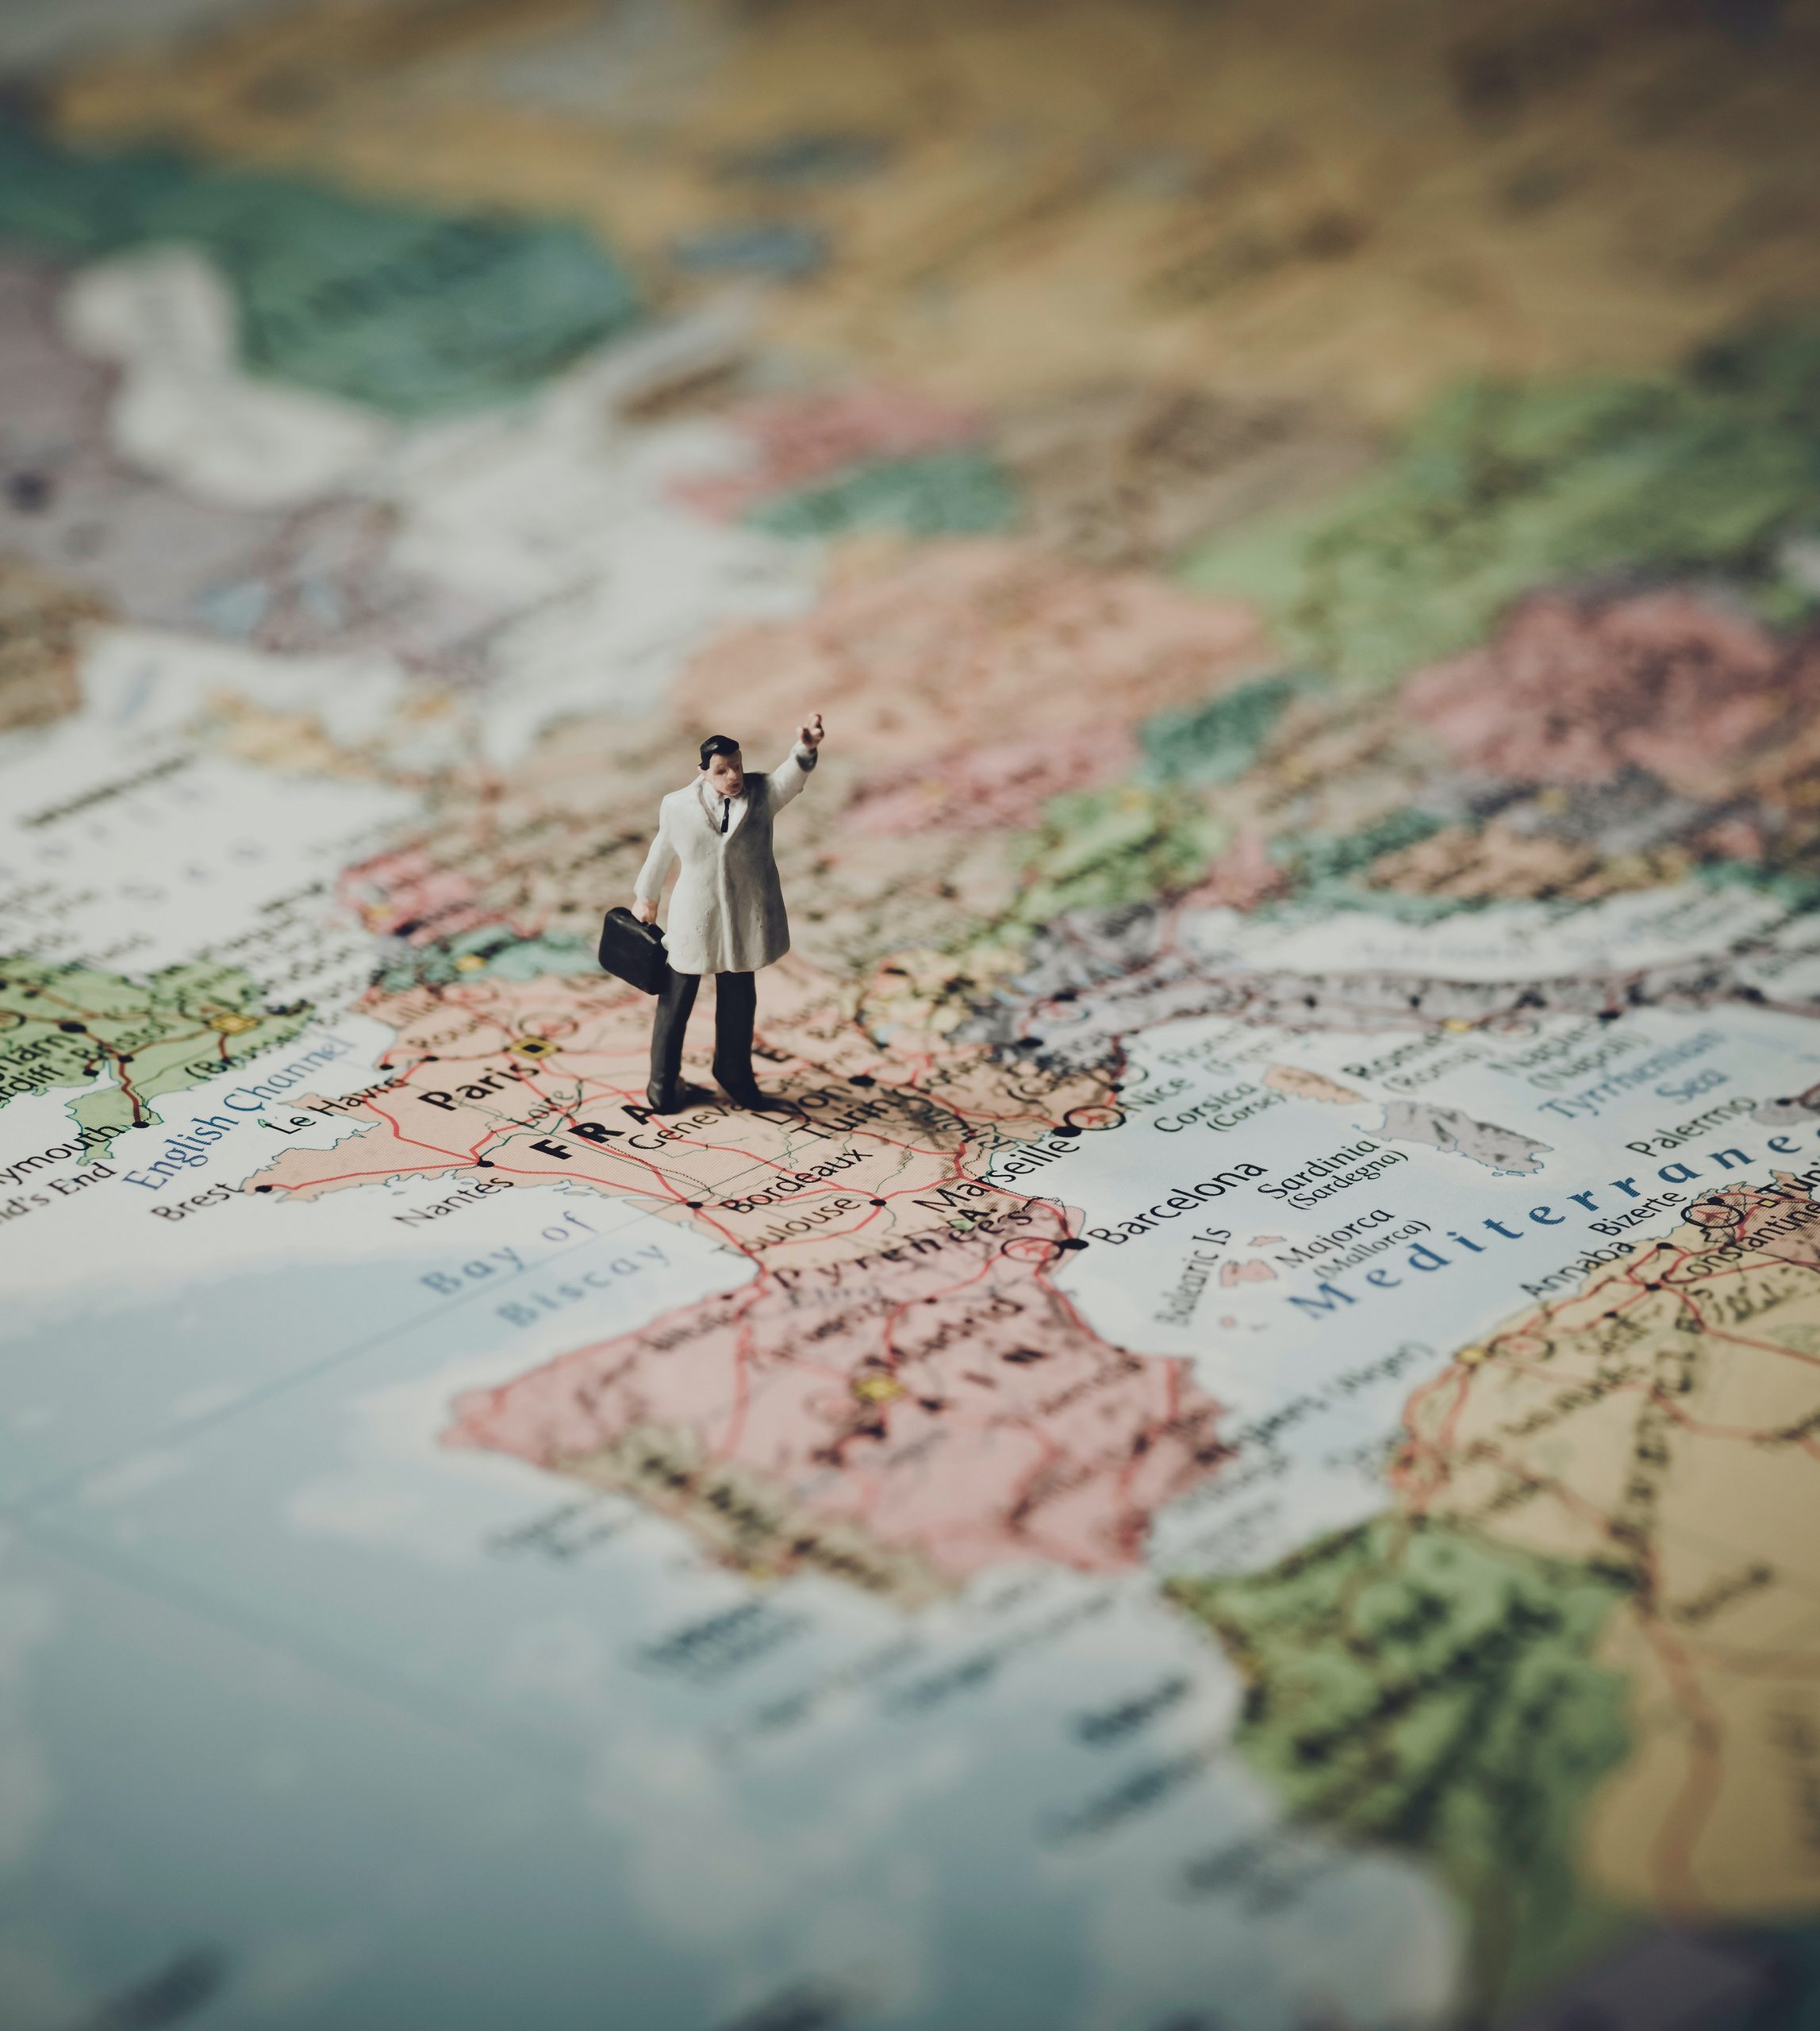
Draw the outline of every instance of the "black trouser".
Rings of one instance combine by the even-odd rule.
[[[716,975],[716,1044],[712,1069],[715,1079],[731,1089],[749,1086],[753,1080],[751,1057],[755,1014],[755,983],[754,973],[724,972]],[[671,1094],[678,1079],[686,1028],[699,988],[700,977],[670,970],[659,993],[653,1028],[651,1060],[651,1085],[659,1094]]]

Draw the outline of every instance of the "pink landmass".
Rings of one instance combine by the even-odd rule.
[[[425,847],[413,845],[375,857],[347,870],[337,886],[341,901],[357,912],[370,931],[381,936],[402,936],[419,945],[451,938],[489,920],[488,912],[478,904],[479,882],[470,871],[437,863]]]
[[[385,1082],[336,1113],[355,1133],[324,1149],[289,1144],[244,1188],[298,1201],[392,1179],[462,1175],[467,1184],[551,1185],[636,1200],[759,1263],[797,1266],[852,1256],[989,1211],[1018,1196],[979,1183],[970,1172],[1003,1138],[1031,1138],[1093,1100],[1100,1089],[1085,1077],[1020,1099],[985,1046],[943,1046],[939,1077],[932,1077],[926,1038],[905,1023],[892,1046],[879,1047],[844,1012],[834,985],[793,954],[768,969],[758,1034],[766,1085],[794,1103],[790,1111],[762,1114],[733,1109],[712,1091],[675,1116],[653,1119],[644,1108],[651,1004],[635,990],[605,976],[540,977],[523,982],[485,974],[367,997],[363,1009],[397,1033],[378,1065]],[[691,1080],[705,1081],[712,1027],[698,1023],[684,1067]]]
[[[1222,1265],[1219,1279],[1222,1287],[1230,1288],[1240,1284],[1277,1280],[1276,1273],[1269,1263],[1260,1257],[1245,1260],[1229,1260]]]
[[[1417,673],[1402,688],[1403,705],[1434,731],[1462,766],[1518,781],[1560,785],[1601,783],[1635,766],[1687,796],[1711,797],[1734,786],[1744,764],[1812,724],[1820,701],[1820,650],[1812,643],[1784,643],[1752,619],[1685,590],[1669,589],[1599,601],[1542,594],[1521,603],[1488,646]]]
[[[908,1560],[942,1583],[959,1582],[994,1564],[1038,1557],[1092,1572],[1131,1566],[1139,1560],[1152,1513],[1210,1474],[1222,1460],[1215,1404],[1193,1384],[1186,1361],[1135,1356],[1097,1338],[1046,1277],[1067,1227],[1053,1208],[1016,1208],[963,1234],[944,1231],[816,1269],[767,1273],[751,1285],[674,1311],[633,1332],[578,1350],[504,1384],[457,1398],[448,1442],[503,1450],[550,1470],[651,1489],[648,1461],[662,1457],[668,1506],[725,1511],[734,1496],[758,1518],[734,1553],[776,1567],[819,1560],[831,1543],[863,1560]]]
[[[1769,841],[1761,824],[1739,813],[1725,817],[1707,828],[1700,836],[1696,844],[1718,857],[1749,862],[1761,862],[1768,854]]]
[[[1250,1245],[1256,1247],[1281,1244],[1286,1238],[1280,1235],[1269,1234],[1252,1237]]]
[[[1113,723],[979,749],[964,749],[943,757],[907,781],[892,781],[876,793],[863,786],[844,821],[864,831],[885,834],[1023,828],[1035,824],[1047,799],[1115,779],[1131,765],[1135,751],[1126,726]]]
[[[934,757],[1103,729],[1111,708],[1131,723],[1165,705],[1199,699],[1254,670],[1264,648],[1260,622],[1248,606],[1195,595],[1156,575],[1089,568],[1013,541],[977,539],[921,543],[884,568],[841,582],[808,616],[733,629],[698,656],[679,681],[675,702],[688,721],[717,724],[735,701],[747,724],[791,728],[808,708],[822,708],[839,730],[843,756],[870,754],[921,776]]]
[[[1229,847],[1212,862],[1203,879],[1184,900],[1190,908],[1225,907],[1249,912],[1277,895],[1286,892],[1291,885],[1288,872],[1270,859],[1264,833],[1250,827],[1240,831]]]
[[[858,387],[835,392],[773,396],[745,403],[731,412],[728,419],[751,447],[751,463],[740,472],[679,481],[674,490],[678,498],[717,519],[733,520],[770,498],[822,481],[852,466],[915,456],[975,440],[982,431],[975,413],[898,388]]]

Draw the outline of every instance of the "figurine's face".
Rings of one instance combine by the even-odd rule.
[[[705,773],[708,786],[713,794],[724,797],[738,797],[743,793],[745,781],[742,755],[716,754],[711,759]]]

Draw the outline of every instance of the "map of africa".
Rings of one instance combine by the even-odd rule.
[[[93,0],[0,14],[0,2027],[662,2031],[1808,2031],[1820,2018],[1820,26],[1801,6],[938,5],[822,0]],[[758,1076],[787,1108],[647,1104],[651,1002],[593,957],[705,734],[731,731],[768,768],[819,709],[821,762],[776,830],[792,949],[758,977]],[[705,1010],[684,1069],[708,1087]]]

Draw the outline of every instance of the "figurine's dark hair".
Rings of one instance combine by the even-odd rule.
[[[700,768],[705,770],[708,767],[712,758],[717,755],[729,755],[737,757],[741,754],[740,743],[729,736],[717,734],[710,736],[701,743],[700,749]]]

